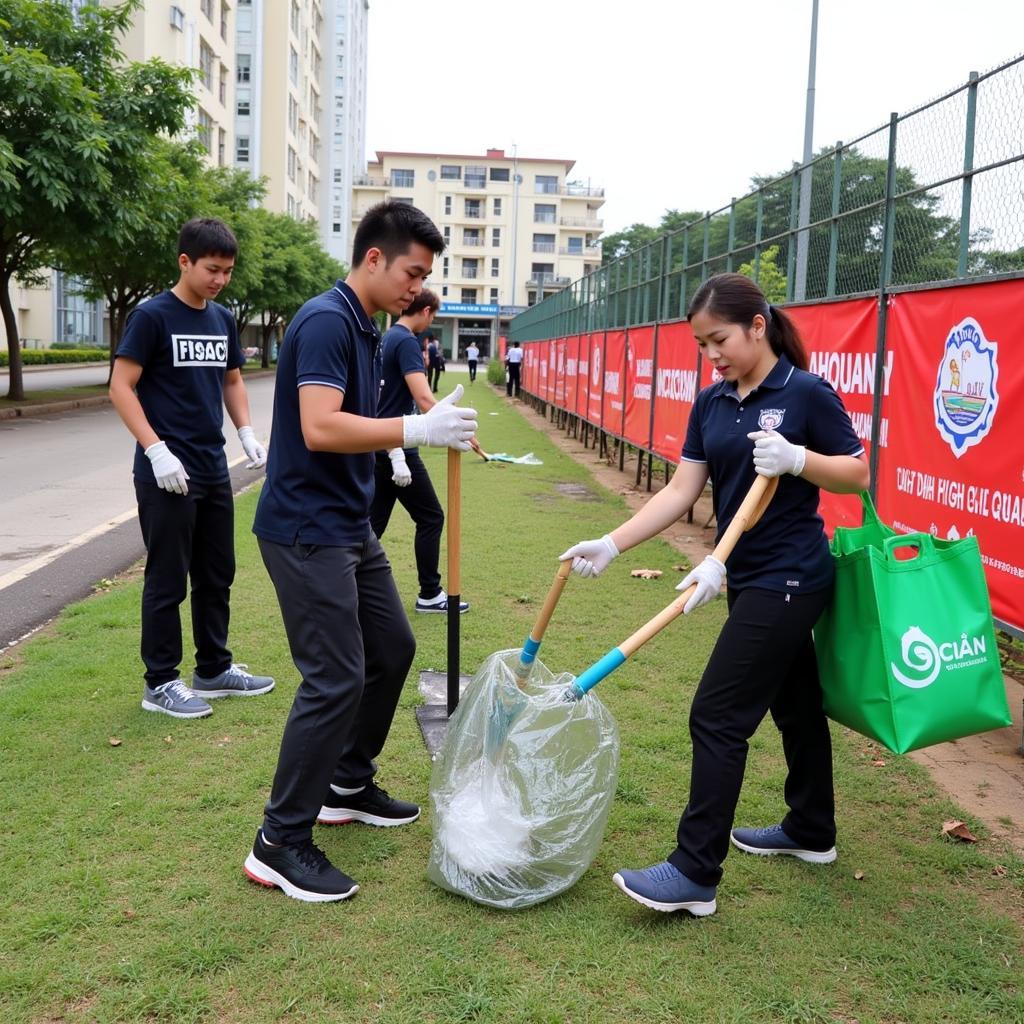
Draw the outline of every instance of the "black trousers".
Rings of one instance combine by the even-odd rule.
[[[520,392],[520,385],[521,363],[514,363],[510,362],[507,367],[508,371],[508,378],[506,386],[508,396],[513,396],[518,397]]]
[[[436,366],[432,365],[428,367],[428,383],[432,392],[437,392],[439,383],[440,375],[442,371],[440,364]]]
[[[470,382],[474,382],[477,375],[477,360],[469,360],[468,363],[469,376]]]
[[[154,687],[178,678],[182,657],[182,635],[180,607],[186,596],[187,582],[191,580],[191,606],[196,672],[208,679],[229,668],[232,658],[228,646],[230,589],[235,575],[234,536],[234,501],[230,482],[209,485],[190,481],[188,494],[184,496],[161,489],[155,483],[135,482],[141,531],[147,552],[141,612],[141,651],[147,685]]]
[[[781,732],[788,773],[785,785],[785,798],[789,811],[782,823],[788,836],[810,849],[825,850],[835,844],[835,826],[830,733],[824,716],[811,630],[831,596],[828,590],[800,596],[755,589],[728,592],[729,614],[694,697],[689,722],[693,749],[689,801],[678,825],[677,848],[667,859],[693,881],[702,885],[718,885],[729,846],[729,837],[744,773],[749,740],[768,711]]]
[[[389,522],[396,500],[406,509],[415,524],[414,550],[419,584],[419,597],[429,599],[438,595],[442,589],[439,568],[440,543],[444,524],[444,514],[425,466],[416,449],[407,449],[404,454],[413,479],[407,487],[398,487],[392,480],[392,464],[386,452],[377,452],[375,464],[375,490],[370,512],[371,527],[378,539],[383,536]]]
[[[304,545],[285,546],[259,539],[260,551],[277,593],[292,656],[301,678],[285,728],[271,794],[265,809],[264,835],[272,842],[291,843],[309,838],[317,814],[332,782],[347,789],[367,784],[377,771],[374,761],[384,746],[415,651],[415,641],[395,585],[390,566],[378,540],[371,533],[362,545],[351,547]]]

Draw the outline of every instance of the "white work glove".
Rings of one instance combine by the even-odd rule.
[[[754,441],[753,459],[756,473],[766,477],[775,477],[790,473],[795,476],[800,476],[804,467],[806,455],[806,447],[788,442],[782,435],[772,431],[758,431],[747,434],[748,439]]]
[[[569,558],[573,558],[572,571],[585,578],[599,575],[619,553],[617,547],[608,534],[598,539],[586,541],[576,544],[559,556],[559,561],[563,561]]]
[[[456,407],[455,403],[462,397],[464,389],[460,383],[453,392],[439,401],[424,414],[403,416],[403,448],[412,448],[422,445],[433,447],[448,447],[463,451],[470,450],[470,441],[477,431],[477,413],[474,409]]]
[[[246,455],[250,460],[246,465],[246,469],[261,468],[266,464],[267,456],[267,449],[256,438],[253,428],[249,425],[238,428],[238,436]]]
[[[726,566],[713,556],[709,555],[689,573],[675,589],[682,592],[695,583],[697,589],[684,606],[683,613],[688,614],[717,597],[726,578]]]
[[[168,448],[165,442],[159,440],[144,450],[145,455],[150,459],[157,485],[162,489],[183,495],[188,493],[187,481],[189,477],[181,462]]]
[[[388,455],[391,461],[393,473],[392,480],[397,487],[406,487],[412,482],[412,475],[406,460],[402,447],[397,447],[388,451]]]

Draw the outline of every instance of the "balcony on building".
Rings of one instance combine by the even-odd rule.
[[[353,185],[359,187],[379,189],[387,189],[391,187],[390,181],[386,178],[370,176],[371,175],[356,175],[353,179]]]
[[[526,284],[527,287],[536,288],[539,286],[545,289],[559,289],[568,285],[571,283],[571,277],[557,274],[550,272],[531,272]]]
[[[565,216],[561,216],[559,219],[560,226],[570,228],[584,229],[596,231],[603,231],[603,220],[598,218]]]

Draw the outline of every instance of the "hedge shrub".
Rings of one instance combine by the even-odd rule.
[[[26,349],[21,352],[23,366],[69,363],[100,362],[105,361],[107,357],[107,350],[91,349],[67,349],[63,350],[45,349]],[[9,353],[5,350],[0,352],[0,367],[7,367],[9,363]]]

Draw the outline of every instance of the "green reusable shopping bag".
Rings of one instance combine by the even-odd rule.
[[[868,494],[863,493],[864,524],[856,528],[837,527],[830,547],[836,564],[834,597],[815,628],[815,643],[826,714],[835,721],[882,743],[896,754],[1011,724],[979,548],[975,536],[947,542],[925,533],[898,534],[879,519]]]

